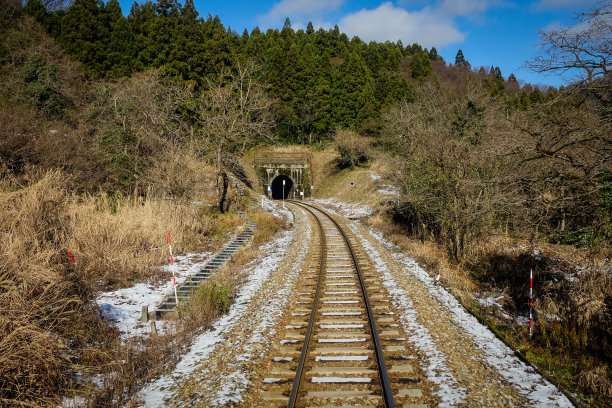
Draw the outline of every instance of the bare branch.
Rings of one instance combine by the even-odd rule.
[[[577,15],[576,24],[568,27],[561,26],[545,31],[540,31],[540,42],[541,54],[526,62],[525,66],[533,71],[541,73],[548,72],[563,74],[569,73],[573,74],[570,81],[591,85],[598,79],[607,75],[612,64],[611,54],[612,46],[612,1],[608,0],[594,7],[590,12]]]

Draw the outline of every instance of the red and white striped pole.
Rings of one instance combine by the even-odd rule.
[[[529,299],[530,297],[529,304],[530,309],[529,312],[529,332],[530,338],[532,335],[532,320],[533,298],[533,256],[530,263],[530,286]]]
[[[168,234],[168,239],[170,255],[170,260],[171,268],[173,276],[173,283],[175,296],[175,300],[177,305],[177,307],[179,303],[176,286],[175,270],[173,261],[172,248],[170,235],[170,231]]]

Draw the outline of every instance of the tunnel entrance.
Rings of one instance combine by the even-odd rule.
[[[290,177],[283,175],[279,175],[272,181],[271,185],[272,195],[272,199],[276,200],[287,199],[292,188],[294,184]],[[283,187],[283,179],[285,181],[284,190]]]
[[[311,154],[307,152],[295,152],[289,153],[276,151],[273,149],[256,153],[253,163],[254,167],[262,188],[262,193],[271,199],[283,199],[283,190],[282,181],[285,180],[285,198],[296,198],[298,199],[310,197],[312,193],[314,176],[311,163]]]

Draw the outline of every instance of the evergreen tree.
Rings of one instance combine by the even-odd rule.
[[[505,83],[501,71],[498,66],[497,68],[492,66],[489,74],[490,78],[485,79],[485,86],[489,87],[490,96],[498,96],[502,94],[505,88]]]
[[[135,41],[135,36],[128,21],[125,17],[122,16],[114,22],[111,27],[111,33],[107,48],[107,55],[106,76],[115,77],[128,76],[135,68],[135,59],[137,52]]]
[[[440,57],[438,53],[436,48],[434,47],[433,46],[429,52],[429,56],[430,60],[436,60],[440,59]]]
[[[218,16],[212,17],[209,15],[203,27],[204,44],[201,56],[202,60],[201,62],[205,69],[204,76],[214,76],[223,71],[223,68],[232,67],[234,63],[229,37]]]
[[[119,2],[116,0],[109,0],[105,7],[104,13],[106,21],[110,34],[106,48],[106,62],[104,70],[105,75],[111,77],[118,77],[130,75],[133,68],[133,60],[136,54],[135,37],[133,32],[126,18],[123,16]]]
[[[310,35],[314,33],[315,31],[312,22],[309,21],[307,26],[306,33],[306,34]]]
[[[414,55],[410,63],[411,72],[411,76],[416,79],[423,79],[429,75],[432,71],[431,62],[428,54],[424,52]]]
[[[44,25],[48,15],[46,8],[40,0],[27,0],[23,9],[23,13],[26,15],[32,16],[35,20]]]
[[[104,75],[106,66],[106,44],[109,38],[109,27],[104,15],[104,3],[100,0],[75,0],[68,10],[62,21],[60,41],[67,53],[76,59],[82,62],[89,72],[97,76]]]
[[[316,68],[317,76],[315,80],[315,86],[312,92],[311,98],[314,102],[312,127],[314,134],[323,135],[327,133],[332,129],[333,123],[332,111],[333,107],[333,92],[332,88],[333,76],[333,69],[330,63],[330,57],[328,53],[325,53],[316,60]]]
[[[243,54],[248,57],[255,61],[263,61],[266,54],[265,49],[265,43],[266,39],[264,34],[260,31],[259,27],[255,27],[251,32],[244,46],[244,50]]]
[[[135,37],[135,41],[137,49],[136,59],[134,62],[135,67],[140,70],[153,66],[153,61],[155,57],[156,50],[156,46],[153,35],[155,29],[157,17],[155,4],[149,1],[141,4],[134,2],[131,8],[128,20]]]
[[[339,66],[334,78],[333,87],[333,112],[336,125],[353,128],[358,128],[365,119],[371,116],[374,112],[374,102],[372,82],[373,82],[371,75],[363,59],[354,52],[348,52],[345,56],[343,61]]]
[[[455,60],[455,66],[464,66],[466,65],[466,61],[462,51],[463,50],[459,49],[456,55]]]
[[[294,107],[296,113],[298,124],[298,128],[305,141],[307,136],[311,136],[313,131],[313,121],[315,120],[314,111],[316,103],[314,89],[317,83],[316,59],[314,49],[311,43],[306,43],[300,55],[297,68],[296,85],[297,83]]]
[[[492,74],[494,75],[495,79],[502,80],[503,80],[503,77],[500,68],[496,66],[497,67],[492,68]]]

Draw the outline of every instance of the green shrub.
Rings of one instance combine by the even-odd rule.
[[[58,79],[57,75],[58,67],[53,64],[47,64],[44,57],[36,55],[29,58],[24,67],[23,77],[27,85],[26,90],[26,94],[31,104],[35,106],[42,113],[51,118],[58,117],[64,107],[64,102],[61,94],[58,90]]]
[[[219,316],[227,312],[233,301],[232,297],[234,289],[234,283],[230,281],[220,281],[210,280],[201,285],[197,290],[194,299],[194,303],[199,309],[203,309],[208,314],[214,316]]]

